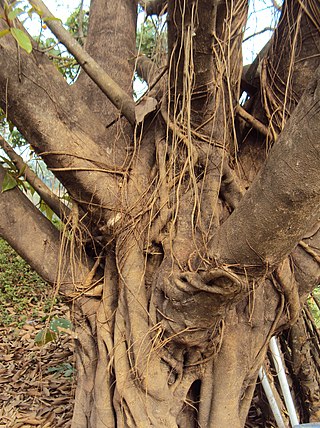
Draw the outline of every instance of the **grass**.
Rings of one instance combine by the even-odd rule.
[[[20,326],[24,324],[27,319],[37,318],[39,310],[42,313],[50,309],[52,301],[51,294],[51,289],[19,255],[0,237],[0,326]]]

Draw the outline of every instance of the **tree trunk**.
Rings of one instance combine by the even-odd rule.
[[[144,112],[144,119],[133,127],[119,112],[91,78],[86,65],[75,85],[69,87],[43,54],[35,50],[29,55],[19,48],[12,37],[0,37],[0,71],[1,107],[67,189],[72,199],[73,208],[66,224],[60,252],[58,232],[16,189],[0,194],[0,233],[49,281],[56,284],[71,303],[76,327],[77,387],[72,426],[76,428],[129,427],[244,427],[252,400],[259,370],[265,359],[270,338],[296,322],[307,296],[319,282],[320,212],[319,164],[320,152],[320,76],[319,59],[315,60],[320,24],[315,2],[286,1],[279,26],[261,67],[261,75],[249,84],[259,89],[245,106],[250,125],[238,117],[242,70],[241,48],[243,28],[247,18],[247,3],[243,1],[168,0],[168,71],[150,96],[155,96],[156,110]],[[94,0],[91,5],[89,31],[86,48],[93,65],[97,64],[130,96],[135,54],[136,2],[132,0],[111,1]],[[303,362],[292,352],[292,373],[305,375]],[[292,330],[287,343],[300,342],[301,321]],[[20,227],[26,214],[30,216],[34,239]],[[166,2],[150,2],[147,10],[162,10]],[[284,95],[271,70],[285,85],[285,95],[274,98],[276,91]],[[277,52],[282,52],[283,63],[291,66],[275,67]],[[300,43],[310,52],[310,58],[305,59],[305,49],[297,49]],[[59,23],[48,20],[53,32]],[[298,25],[292,38],[292,24]],[[3,20],[0,30],[8,25]]]

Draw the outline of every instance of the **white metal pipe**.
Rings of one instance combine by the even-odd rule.
[[[259,377],[263,388],[269,403],[271,409],[275,419],[278,427],[281,428],[286,428],[281,412],[277,403],[266,373],[263,367],[261,367],[259,371]]]
[[[284,398],[289,416],[290,420],[292,426],[299,425],[299,421],[297,415],[290,390],[287,380],[285,371],[284,367],[277,342],[275,337],[272,337],[270,341],[270,348],[275,366],[276,371]]]

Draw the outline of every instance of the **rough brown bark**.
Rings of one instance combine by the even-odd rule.
[[[1,211],[0,222],[0,236],[7,240],[10,245],[50,284],[57,284],[57,277],[59,281],[58,287],[62,293],[69,293],[79,284],[83,283],[89,274],[91,267],[93,263],[89,259],[81,258],[78,252],[78,257],[71,261],[70,249],[67,243],[64,249],[61,246],[61,234],[53,225],[17,187],[12,190],[0,193],[0,207]],[[2,184],[5,174],[5,169],[0,165],[0,181]]]
[[[305,94],[295,90],[301,79],[293,79],[293,87],[298,105],[275,144],[260,175],[244,195],[265,158],[266,144],[264,135],[250,155],[260,166],[245,164],[245,140],[236,129],[235,114],[239,96],[242,67],[240,49],[247,8],[245,1],[168,1],[168,84],[158,108],[133,130],[84,72],[71,89],[41,53],[21,53],[19,66],[15,41],[10,37],[0,38],[0,75],[1,105],[11,119],[66,187],[74,200],[80,205],[85,218],[93,216],[94,226],[85,234],[93,233],[90,242],[81,240],[81,220],[78,215],[70,219],[70,259],[83,248],[96,259],[81,266],[86,274],[64,291],[72,299],[77,332],[77,387],[73,424],[75,428],[130,427],[243,427],[250,407],[258,371],[264,360],[270,337],[297,320],[307,294],[320,280],[318,256],[320,233],[316,223],[319,213],[319,149],[316,137],[319,132],[319,70]],[[86,50],[130,96],[135,48],[136,2],[129,0],[115,2],[94,0],[92,4]],[[12,224],[1,216],[2,234],[44,275],[52,277],[57,254],[57,231],[26,202],[20,207],[32,217],[32,228],[38,235],[34,248],[44,249],[43,234],[47,234],[54,243],[54,253],[35,263],[36,255],[26,247],[30,237],[14,240],[15,224],[21,229],[21,212],[16,208],[12,214],[20,220]],[[1,194],[0,203],[7,210],[10,194],[16,207],[21,197],[17,190]],[[312,21],[299,6],[299,14],[289,18],[294,21],[301,17],[300,35]],[[270,52],[282,50],[281,40],[276,40]],[[288,34],[293,26],[285,27],[282,20],[278,31]],[[285,49],[284,62],[288,63],[292,51]],[[267,125],[267,111],[257,118]],[[255,107],[263,105],[263,100],[257,96]],[[290,81],[283,68],[278,74]],[[270,56],[264,66],[272,68]]]
[[[91,112],[89,107],[82,103],[55,68],[44,55],[34,51],[29,55],[22,51],[19,53],[21,61],[18,61],[16,44],[13,38],[3,37],[0,41],[0,58],[2,71],[0,79],[1,95],[1,106],[8,116],[38,153],[42,153],[43,159],[78,202],[87,208],[91,204],[91,210],[95,211],[95,204],[107,208],[113,208],[118,205],[119,197],[118,178],[125,174],[124,158],[114,159],[116,155],[102,149],[106,135],[106,130],[97,117]],[[109,190],[107,196],[105,188]],[[19,77],[21,72],[21,81]]]
[[[212,243],[213,253],[216,259],[229,264],[239,265],[246,268],[247,272],[259,270],[264,274],[273,269],[285,256],[289,254],[296,244],[318,220],[318,215],[320,208],[320,190],[318,177],[319,171],[320,150],[319,141],[314,137],[320,133],[320,113],[319,109],[320,95],[320,67],[316,72],[312,83],[305,92],[293,114],[270,153],[267,162],[236,210],[220,228]],[[234,241],[234,235],[238,233],[238,238]],[[270,237],[270,229],[274,230]]]

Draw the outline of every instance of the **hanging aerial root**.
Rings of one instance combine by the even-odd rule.
[[[316,251],[312,249],[310,245],[306,244],[304,241],[300,241],[299,244],[307,253],[313,257],[315,261],[317,261],[320,265],[320,256]]]
[[[276,268],[275,274],[286,300],[288,307],[289,323],[294,324],[298,318],[300,313],[301,308],[298,287],[294,275],[294,269],[290,262],[290,259],[287,257],[277,269]]]
[[[244,190],[241,186],[238,180],[236,175],[226,162],[224,162],[223,169],[223,173],[221,181],[220,193],[222,197],[227,203],[231,208],[233,210],[234,210],[242,198],[244,194]]]
[[[178,141],[184,143],[188,151],[189,156],[192,158],[194,166],[197,163],[198,157],[197,149],[193,145],[191,140],[186,133],[184,133],[182,129],[175,123],[173,123],[170,119],[167,111],[165,107],[166,103],[162,102],[161,109],[161,113],[164,120],[168,128],[173,134],[177,137]]]

